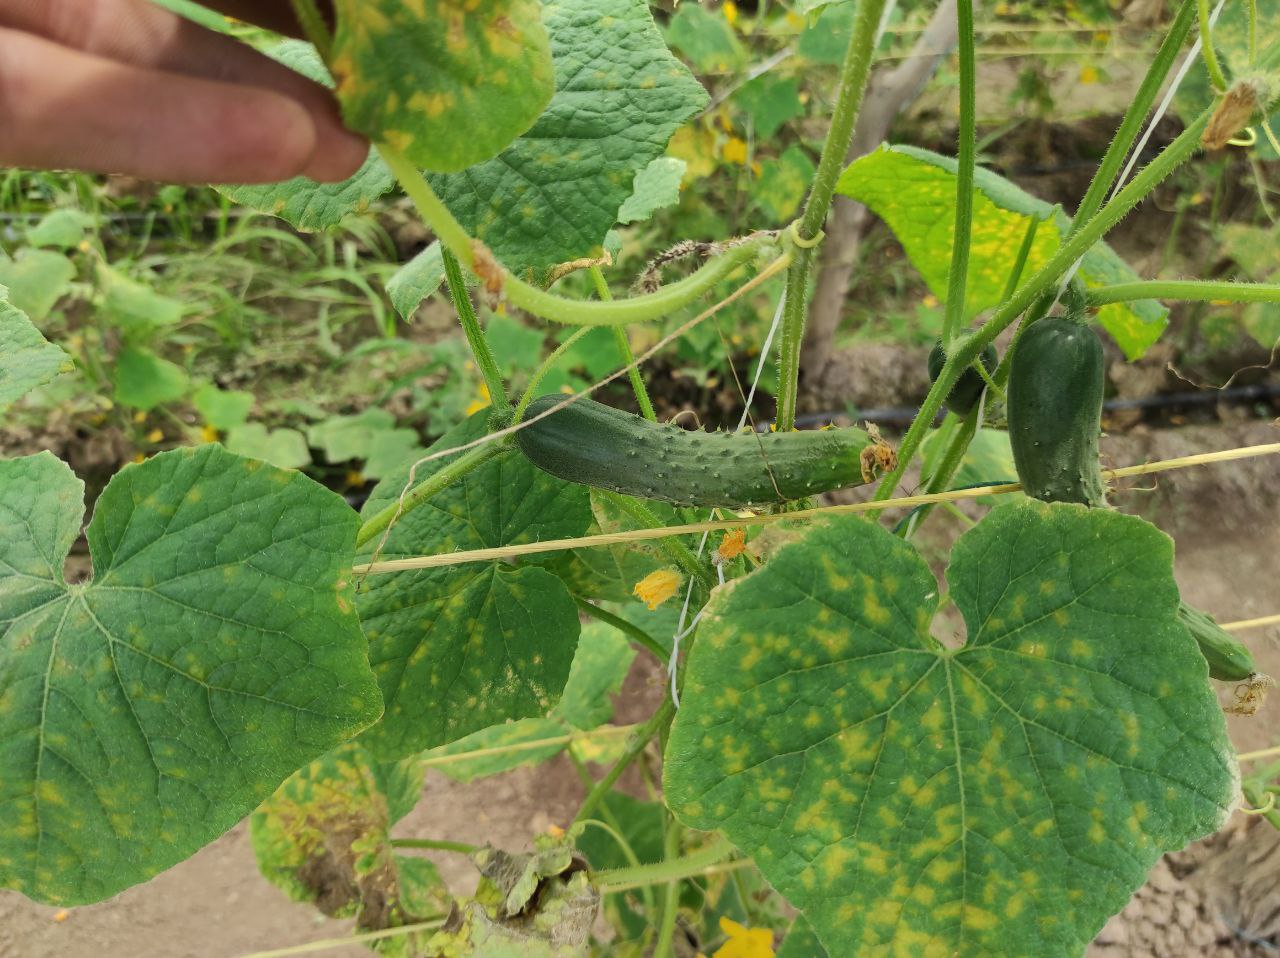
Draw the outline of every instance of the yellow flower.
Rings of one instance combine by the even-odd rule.
[[[740,138],[732,135],[725,143],[722,150],[722,158],[728,163],[745,164],[747,159],[747,145],[745,141]]]
[[[1093,65],[1084,65],[1079,72],[1079,82],[1083,84],[1094,84],[1098,82],[1100,77],[1099,71]]]
[[[736,4],[730,0],[726,0],[722,7],[723,14],[726,20],[731,26],[736,23],[738,16],[738,10]]]
[[[478,385],[477,394],[477,398],[472,401],[467,407],[465,411],[465,416],[470,416],[475,413],[488,407],[491,403],[491,398],[486,384],[482,382]]]
[[[671,569],[661,569],[649,574],[634,587],[634,594],[652,610],[674,595],[681,581],[680,575]]]
[[[218,429],[207,423],[202,426],[200,434],[202,442],[207,443],[217,442],[219,436]]]
[[[939,299],[932,294],[926,294],[922,300],[922,304],[929,309],[936,308],[939,304]]]
[[[726,532],[716,552],[715,561],[717,565],[730,561],[740,555],[745,549],[745,530],[740,528]]]
[[[714,953],[713,958],[774,958],[772,931],[765,929],[750,929],[722,915],[719,920],[721,930],[728,936],[728,940]]]
[[[155,428],[148,433],[146,437],[149,442],[154,444],[162,442],[164,439],[164,434],[162,430],[158,428]]]

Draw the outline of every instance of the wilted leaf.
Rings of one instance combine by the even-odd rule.
[[[1220,711],[1195,644],[1178,624],[1171,541],[1144,521],[1108,511],[1026,501],[996,509],[956,543],[948,575],[952,598],[965,619],[969,641],[958,649],[944,647],[929,635],[939,589],[929,566],[910,546],[869,521],[833,519],[713,597],[689,660],[685,690],[667,751],[664,795],[691,828],[720,828],[809,919],[832,955],[896,951],[954,956],[1079,955],[1109,916],[1121,908],[1161,855],[1219,827],[1235,801],[1238,775]]]
[[[357,518],[340,498],[307,478],[237,457],[211,444],[165,453],[119,472],[99,498],[87,534],[94,569],[91,583],[66,585],[61,568],[83,520],[83,484],[49,453],[0,463],[0,885],[53,904],[100,901],[182,860],[231,827],[300,766],[367,726],[381,711],[355,611],[350,572]]]

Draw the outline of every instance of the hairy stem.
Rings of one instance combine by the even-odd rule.
[[[976,142],[976,79],[974,29],[972,0],[959,0],[957,6],[960,108],[955,220],[952,237],[952,256],[950,264],[942,335],[943,349],[947,350],[959,331],[964,313],[971,243]]]
[[[675,704],[667,697],[656,712],[642,725],[636,729],[628,741],[624,753],[605,775],[589,792],[574,819],[575,823],[592,817],[599,805],[612,790],[621,775],[643,752],[651,740],[669,726],[675,715]]]
[[[706,870],[730,857],[734,851],[734,847],[726,838],[718,837],[707,845],[685,856],[635,868],[616,869],[597,872],[594,877],[599,888],[605,893],[627,890],[665,882],[675,882],[683,879],[702,875]]]
[[[405,848],[446,851],[469,855],[474,854],[482,849],[478,846],[454,841],[431,839],[391,838],[391,846],[397,848]]]
[[[473,358],[485,384],[492,404],[496,410],[508,410],[510,406],[502,376],[487,340],[485,333],[479,322],[467,289],[458,261],[446,247],[441,249],[448,290],[468,342]]]
[[[687,574],[697,580],[709,591],[716,584],[709,570],[685,544],[673,538],[668,540],[663,540],[662,547],[669,557]],[[598,488],[595,492],[615,507],[628,515],[643,528],[654,528],[664,525],[653,512],[637,500],[631,497]]]
[[[787,276],[786,299],[780,346],[780,388],[778,400],[777,429],[789,432],[794,426],[798,389],[800,351],[808,307],[808,285],[815,253],[814,245],[826,218],[860,107],[868,78],[879,22],[887,0],[861,0],[858,5],[853,29],[842,67],[840,85],[831,123],[809,195],[797,229],[800,241]]]
[[[510,447],[496,442],[478,446],[448,463],[414,487],[399,501],[389,505],[363,523],[358,532],[356,540],[357,548],[362,547],[386,530],[393,522],[422,504],[488,460],[513,452]]]
[[[1219,92],[1225,92],[1228,87],[1228,83],[1220,65],[1212,41],[1212,26],[1210,22],[1210,9],[1208,0],[1198,0],[1197,4],[1200,36],[1202,49],[1202,57],[1209,75],[1213,87]]]
[[[680,881],[669,880],[664,888],[661,903],[661,912],[653,958],[671,958],[674,952],[674,937],[679,906]],[[664,862],[678,860],[678,856],[683,828],[672,816],[668,824],[664,840]]]
[[[592,327],[582,327],[577,329],[562,343],[546,357],[531,376],[528,384],[515,409],[514,418],[517,422],[521,420],[529,404],[535,396],[535,392],[545,377],[559,359],[581,339],[591,331]]]
[[[1150,298],[1182,301],[1208,301],[1238,303],[1280,303],[1280,284],[1247,283],[1192,280],[1153,280],[1110,285],[1088,290],[1086,300],[1091,307]]]
[[[1064,243],[1050,260],[994,311],[987,322],[950,354],[900,445],[898,466],[884,477],[874,499],[883,500],[892,496],[941,406],[965,368],[979,357],[982,350],[1070,268],[1078,258],[1097,242],[1162,181],[1199,149],[1200,139],[1216,103],[1195,120],[1164,150],[1085,225]]]

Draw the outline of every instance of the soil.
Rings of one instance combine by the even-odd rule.
[[[66,911],[31,903],[15,893],[0,893],[0,958],[229,958],[349,934],[351,923],[324,919],[311,906],[293,903],[258,875],[244,823],[191,859],[109,901]],[[1274,459],[1261,458],[1170,473],[1114,495],[1118,508],[1139,512],[1177,539],[1176,574],[1188,600],[1226,621],[1276,612],[1276,557],[1280,552],[1280,512],[1274,507],[1279,486]],[[1276,888],[1280,886],[1280,846],[1266,853],[1278,835],[1262,822],[1243,830],[1244,816],[1236,815],[1231,832],[1164,861],[1126,911],[1107,926],[1089,958],[1250,955],[1252,946],[1237,934],[1277,913]],[[402,837],[442,837],[521,850],[533,835],[571,818],[583,791],[571,767],[562,759],[462,786],[434,772],[428,775],[421,803],[395,830]],[[1267,420],[1167,430],[1140,429],[1105,441],[1104,455],[1127,464],[1208,450],[1276,441],[1280,428]],[[1232,740],[1241,751],[1276,744],[1280,695],[1254,717],[1230,717]],[[643,657],[620,696],[618,721],[635,721],[653,701],[656,683]],[[1280,627],[1241,633],[1266,671],[1280,675]],[[463,857],[434,856],[451,886],[461,894],[470,891],[475,876]],[[370,953],[350,944],[322,952],[337,958],[359,958]]]

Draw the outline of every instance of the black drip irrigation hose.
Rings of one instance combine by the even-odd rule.
[[[1212,405],[1221,402],[1243,402],[1280,396],[1280,383],[1267,383],[1216,390],[1209,389],[1192,392],[1165,393],[1134,399],[1111,399],[1103,403],[1104,412],[1137,409],[1154,409],[1188,405]],[[909,425],[919,412],[918,407],[902,406],[849,411],[833,410],[796,416],[796,427],[827,425],[839,416],[886,425]],[[757,421],[757,431],[768,432],[773,420]],[[943,417],[940,412],[938,422]]]

